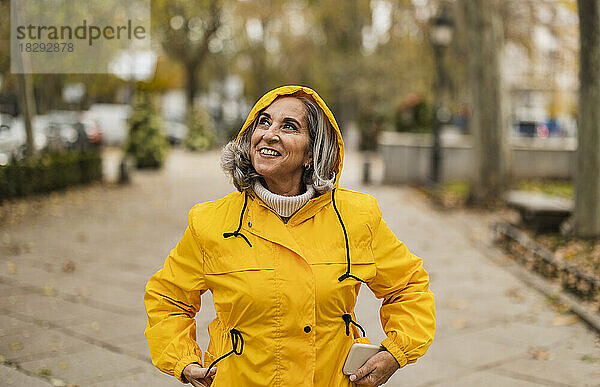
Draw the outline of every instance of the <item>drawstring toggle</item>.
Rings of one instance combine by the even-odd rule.
[[[242,225],[244,213],[247,206],[248,195],[247,191],[244,191],[244,202],[242,210],[240,216],[238,228],[233,232],[229,232],[223,233],[223,237],[225,238],[241,236],[248,244],[251,248],[253,246],[252,245],[245,235],[243,235],[240,231]],[[250,221],[249,224],[250,226]]]
[[[243,337],[239,331],[235,329],[230,329],[232,344],[232,350],[213,361],[207,369],[205,374],[203,378],[205,378],[213,367],[215,365],[220,361],[232,354],[241,355],[243,351],[244,343]],[[239,343],[239,348],[237,347]]]
[[[241,236],[248,244],[251,248],[252,246],[250,242],[245,235],[237,231],[234,232],[229,232],[223,233],[223,237],[225,238]]]
[[[350,334],[350,324],[352,324],[359,328],[364,338],[366,335],[365,331],[359,324],[354,321],[353,320],[350,314],[343,314],[342,317],[345,323],[346,333],[347,336],[351,335]]]

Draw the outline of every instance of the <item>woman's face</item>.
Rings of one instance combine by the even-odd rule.
[[[307,112],[303,102],[296,98],[290,96],[278,98],[259,115],[257,124],[251,138],[250,156],[252,164],[256,171],[264,177],[268,190],[281,195],[295,195],[299,194],[304,165],[308,164],[311,159],[308,149],[309,135],[306,118]]]

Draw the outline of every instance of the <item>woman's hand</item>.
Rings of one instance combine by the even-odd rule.
[[[354,374],[350,375],[350,381],[360,385],[375,386],[379,386],[387,382],[394,372],[400,368],[398,363],[394,357],[387,351],[380,351],[369,359],[362,367],[357,370]]]
[[[197,387],[207,387],[212,384],[213,376],[216,374],[217,368],[213,367],[205,378],[203,378],[208,368],[202,368],[199,364],[191,363],[184,368],[183,372],[183,376],[190,382],[192,386]]]

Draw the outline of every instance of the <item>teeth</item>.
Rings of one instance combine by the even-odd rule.
[[[271,149],[264,148],[260,150],[259,153],[266,155],[276,156],[280,155],[279,152],[276,151]]]

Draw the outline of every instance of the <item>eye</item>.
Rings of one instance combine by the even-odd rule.
[[[296,126],[290,123],[286,123],[283,125],[283,129],[291,131],[296,131],[298,130]]]
[[[258,123],[261,125],[268,125],[269,123],[269,119],[265,116],[261,117],[260,116]]]

